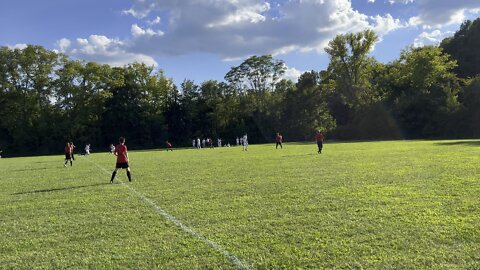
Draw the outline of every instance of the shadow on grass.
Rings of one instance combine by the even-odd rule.
[[[25,169],[11,170],[15,172],[28,171],[44,170],[49,169],[45,167],[41,167],[43,168],[35,168],[29,169]]]
[[[472,146],[476,146],[480,147],[480,141],[478,140],[468,140],[464,141],[459,141],[445,142],[441,142],[435,143],[435,145],[444,146],[450,146],[461,145]]]
[[[78,189],[84,188],[91,187],[106,185],[112,185],[109,183],[99,183],[97,184],[87,185],[68,187],[60,188],[56,188],[40,190],[27,191],[23,192],[14,193],[11,195],[20,195],[29,194],[42,193],[51,192],[62,191]]]

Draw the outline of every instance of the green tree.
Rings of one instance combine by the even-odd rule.
[[[322,87],[320,73],[315,71],[302,73],[296,85],[292,85],[286,90],[285,99],[283,103],[284,108],[282,118],[283,132],[286,139],[293,140],[312,140],[316,130],[320,129],[324,131],[331,131],[335,126],[335,122],[328,109],[328,88]]]
[[[273,92],[278,81],[280,80],[286,69],[284,62],[280,60],[274,60],[271,55],[265,55],[261,56],[253,56],[247,59],[238,66],[236,67],[232,67],[230,71],[225,75],[225,80],[241,92],[245,90],[252,93],[257,107],[260,111],[264,111],[266,108],[266,102],[269,92]]]
[[[391,83],[392,92],[389,98],[391,108],[405,131],[407,136],[412,137],[432,137],[445,135],[446,131],[445,128],[450,116],[459,108],[458,98],[458,94],[460,87],[460,82],[453,70],[456,66],[456,62],[450,59],[448,55],[443,54],[440,48],[431,46],[419,48],[410,48],[402,52],[399,60],[393,62],[389,71],[389,80]]]
[[[0,69],[2,73],[0,79],[2,102],[4,106],[0,109],[0,114],[2,118],[1,124],[3,132],[3,137],[11,142],[10,146],[13,150],[18,152],[47,151],[48,144],[47,140],[55,139],[51,131],[52,127],[55,123],[51,122],[53,110],[51,85],[53,81],[54,69],[59,65],[59,56],[55,53],[38,46],[30,45],[23,49],[9,49],[3,46],[0,50]]]
[[[440,46],[443,48],[444,52],[449,54],[457,61],[458,65],[455,69],[455,71],[459,76],[464,78],[469,77],[474,77],[480,74],[480,23],[480,17],[473,21],[473,22],[469,20],[465,21],[461,26],[459,30],[455,33],[453,37],[449,37],[443,40]]]
[[[369,53],[372,49],[377,37],[372,30],[367,30],[359,33],[353,33],[336,36],[333,40],[329,42],[328,47],[324,50],[329,54],[330,61],[328,69],[335,83],[335,89],[342,97],[345,103],[351,106],[361,105],[370,101],[371,95],[371,89],[368,78],[369,69],[376,61],[369,57]]]

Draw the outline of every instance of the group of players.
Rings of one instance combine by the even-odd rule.
[[[66,167],[68,163],[69,162],[72,167],[74,159],[75,161],[74,150],[76,147],[73,142],[67,142],[65,147],[64,149],[65,157],[65,161],[64,166]],[[89,155],[90,153],[90,144],[87,144],[84,149],[85,150],[84,155]]]
[[[113,183],[117,172],[120,169],[127,169],[127,176],[130,182],[132,181],[131,174],[128,162],[128,150],[125,144],[125,138],[121,137],[120,136],[119,143],[115,148],[111,143],[110,148],[111,153],[117,157],[116,167],[112,174],[111,178],[110,183]],[[73,166],[73,161],[75,160],[74,151],[75,145],[71,142],[67,142],[64,149],[65,155],[65,161],[64,166],[66,167],[69,161],[71,166]],[[90,144],[85,145],[85,155],[90,155]],[[171,143],[169,147],[171,148]]]
[[[214,148],[213,140],[210,138],[202,139],[198,138],[192,140],[192,147],[195,149],[210,148]],[[248,138],[247,134],[236,138],[236,144],[237,146],[241,145],[243,147],[243,151],[247,151],[248,149]],[[229,147],[231,146],[229,142],[225,143],[222,144],[222,139],[218,138],[217,141],[217,146],[220,147]],[[167,145],[167,149],[168,151],[168,147]]]
[[[115,155],[117,159],[115,169],[112,173],[110,183],[113,183],[117,172],[120,169],[126,169],[127,176],[130,183],[132,180],[131,173],[128,161],[128,150],[125,144],[125,138],[120,136],[119,140],[119,144],[115,147],[111,143],[110,148],[111,153]],[[73,142],[67,142],[65,149],[65,161],[64,165],[66,168],[68,161],[72,167],[73,166],[74,154],[74,146]],[[315,135],[315,139],[318,147],[318,153],[322,154],[324,135],[319,129]],[[283,149],[283,136],[278,132],[275,139],[276,143],[276,150],[280,146],[281,149]],[[248,151],[248,138],[246,133],[242,138],[243,151]],[[172,144],[168,141],[166,141],[167,149],[173,151]],[[85,149],[85,154],[90,154],[90,146],[88,143]],[[197,140],[198,144],[200,144],[200,139]]]

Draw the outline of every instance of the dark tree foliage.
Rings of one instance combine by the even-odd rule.
[[[444,52],[449,54],[457,61],[458,65],[454,71],[461,77],[464,78],[470,77],[471,78],[480,75],[480,17],[472,22],[469,20],[464,22],[461,26],[459,30],[455,33],[453,37],[449,37],[443,40],[440,46],[443,48]]]

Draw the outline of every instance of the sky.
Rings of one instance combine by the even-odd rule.
[[[250,56],[270,54],[286,63],[287,69],[285,77],[295,81],[302,72],[313,70],[322,70],[328,66],[329,60],[324,49],[336,35],[373,29],[379,37],[372,54],[377,60],[386,63],[398,58],[401,51],[409,47],[437,44],[445,37],[453,35],[463,21],[480,17],[480,0],[172,0],[1,0],[0,5],[0,45],[12,48],[23,48],[28,44],[37,45],[69,55],[71,58],[120,66],[135,62],[141,62],[162,70],[179,85],[185,78],[199,83],[211,79],[221,81],[229,70]]]

